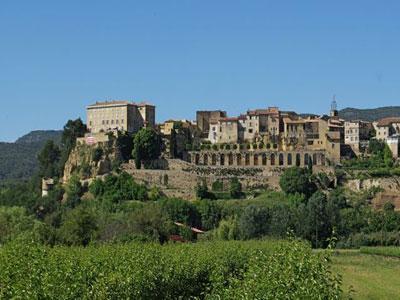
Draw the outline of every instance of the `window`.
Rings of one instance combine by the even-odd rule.
[[[121,119],[121,123],[123,124],[124,123],[124,119]]]
[[[250,128],[248,131],[249,133],[253,133],[253,129]]]
[[[119,124],[119,120],[117,118],[116,123],[117,124]]]
[[[92,121],[91,122],[90,120],[89,125],[92,126]]]
[[[105,125],[105,120],[102,120],[102,125]]]
[[[111,124],[114,124],[114,120],[111,120]]]
[[[109,120],[106,120],[106,124],[108,125],[109,124]]]

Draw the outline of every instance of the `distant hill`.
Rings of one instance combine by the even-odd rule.
[[[28,144],[45,142],[48,140],[52,140],[58,143],[62,140],[61,139],[62,131],[58,130],[36,130],[38,131],[33,131],[17,139],[15,143],[18,144]]]
[[[339,111],[339,116],[346,120],[363,120],[372,122],[386,117],[400,117],[400,106],[390,106],[386,107],[382,107],[371,109],[366,109],[346,108]]]
[[[50,131],[34,131],[20,138],[14,143],[8,143],[0,142],[0,181],[11,180],[27,179],[34,174],[38,167],[37,156],[47,140],[52,140],[58,143],[61,139],[62,131],[48,130]]]

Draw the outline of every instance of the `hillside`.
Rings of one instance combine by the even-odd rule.
[[[375,121],[387,117],[400,117],[400,106],[390,106],[386,107],[382,107],[371,109],[366,109],[346,108],[339,111],[339,116],[346,120],[356,120]]]
[[[50,139],[59,142],[61,138],[61,131],[34,131],[20,138],[14,143],[8,143],[0,142],[0,181],[11,180],[27,179],[34,174],[37,169],[37,156],[46,141]]]
[[[52,140],[56,142],[57,143],[59,143],[61,139],[62,131],[54,130],[36,130],[38,131],[33,131],[19,138],[14,142],[17,144],[27,144],[38,143],[42,143],[48,140]]]

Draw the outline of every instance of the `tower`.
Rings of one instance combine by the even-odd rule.
[[[331,104],[330,116],[333,117],[337,117],[338,115],[337,104],[336,99],[336,95],[334,95]]]

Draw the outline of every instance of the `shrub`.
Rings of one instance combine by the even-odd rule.
[[[230,184],[230,194],[232,198],[237,199],[235,198],[240,198],[242,195],[242,186],[238,178],[235,177],[231,179]]]
[[[96,147],[93,152],[92,155],[92,157],[93,161],[97,163],[98,162],[101,160],[104,153],[103,149],[100,147]]]

